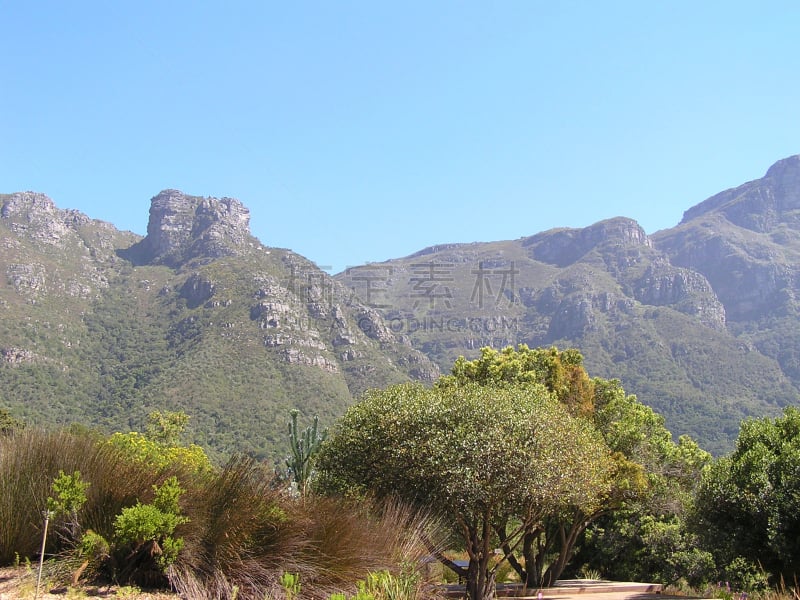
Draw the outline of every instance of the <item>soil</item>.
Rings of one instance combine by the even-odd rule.
[[[178,595],[164,592],[148,592],[129,587],[122,587],[114,585],[104,585],[98,586],[88,585],[75,589],[64,587],[54,588],[43,581],[40,589],[39,598],[43,600],[74,600],[91,597],[133,600],[178,600]],[[36,590],[36,570],[32,571],[26,567],[9,567],[0,569],[0,600],[29,600],[35,597]]]

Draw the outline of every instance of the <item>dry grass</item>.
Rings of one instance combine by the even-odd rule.
[[[136,499],[152,494],[151,488],[163,475],[130,460],[113,447],[99,443],[94,437],[63,432],[51,432],[36,430],[25,430],[12,435],[0,437],[0,520],[3,524],[0,534],[0,564],[10,564],[17,557],[32,557],[38,554],[41,541],[42,516],[48,496],[52,494],[51,486],[60,469],[69,474],[79,470],[84,481],[91,482],[87,492],[88,499],[81,513],[81,523],[84,529],[91,529],[109,539],[113,531],[113,520],[123,507],[132,505]],[[54,522],[54,535],[49,536],[47,553],[62,551],[64,540],[57,535],[58,522]]]
[[[285,572],[299,575],[304,598],[326,598],[333,592],[355,592],[355,582],[367,577],[369,573],[384,570],[396,573],[405,565],[421,564],[428,551],[420,539],[422,528],[432,540],[440,537],[432,520],[418,515],[399,504],[387,504],[379,509],[369,503],[352,503],[313,495],[302,500],[289,498],[273,487],[272,474],[250,459],[240,458],[231,461],[219,475],[187,494],[186,512],[192,520],[181,530],[186,546],[168,573],[170,582],[183,596],[198,600],[217,599],[261,600],[265,597],[284,597],[279,580]]]

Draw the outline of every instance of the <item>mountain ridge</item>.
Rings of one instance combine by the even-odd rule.
[[[627,389],[664,414],[673,433],[689,433],[718,454],[730,449],[741,418],[776,414],[782,406],[798,403],[800,384],[795,358],[800,358],[800,337],[797,332],[797,265],[800,254],[800,222],[793,211],[800,201],[800,156],[777,161],[762,178],[722,192],[687,210],[678,226],[648,235],[634,219],[616,216],[582,228],[554,228],[522,239],[430,248],[424,253],[350,269],[336,277],[366,299],[353,277],[367,270],[376,279],[381,272],[392,273],[391,285],[379,286],[386,305],[380,310],[386,319],[400,315],[408,322],[424,322],[446,309],[460,318],[471,312],[473,321],[492,321],[502,300],[506,317],[517,325],[502,336],[492,336],[479,329],[431,332],[419,327],[410,333],[411,341],[445,368],[459,353],[472,357],[481,345],[516,344],[574,346],[583,351],[591,374],[620,378]],[[420,280],[428,276],[427,304]],[[490,291],[494,302],[484,302]]]
[[[288,250],[265,247],[249,233],[247,208],[232,199],[201,198],[170,190],[153,197],[147,237],[126,233],[74,211],[63,211],[43,194],[0,195],[0,268],[6,277],[0,282],[0,378],[4,408],[32,423],[53,424],[77,422],[106,429],[140,428],[149,409],[184,410],[192,416],[192,435],[219,457],[239,449],[261,457],[274,456],[285,442],[284,430],[290,409],[298,407],[307,418],[317,413],[324,424],[330,424],[364,388],[415,378],[430,382],[439,372],[424,356],[399,339],[381,323],[380,317],[308,260]]]
[[[40,423],[82,422],[105,428],[136,428],[148,409],[182,409],[193,417],[191,435],[220,456],[238,449],[266,458],[280,453],[286,416],[294,406],[329,425],[364,388],[412,379],[430,382],[459,355],[474,356],[484,345],[554,345],[581,349],[591,375],[620,378],[627,390],[663,414],[674,434],[689,433],[715,454],[730,450],[742,418],[777,414],[783,406],[800,403],[800,329],[797,304],[800,245],[800,155],[777,161],[763,177],[724,191],[686,210],[679,225],[648,235],[633,218],[612,217],[583,228],[555,228],[515,240],[431,245],[403,258],[352,267],[332,277],[292,250],[267,247],[249,232],[249,209],[236,199],[193,196],[169,188],[152,197],[146,237],[123,231],[76,211],[59,209],[46,195],[28,192],[0,196],[0,267],[6,275],[0,286],[0,402],[15,415]]]

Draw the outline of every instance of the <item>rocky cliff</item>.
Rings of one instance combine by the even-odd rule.
[[[175,267],[195,259],[211,260],[243,253],[253,241],[249,227],[249,210],[237,199],[190,196],[178,190],[164,190],[151,199],[151,203],[146,238],[130,251],[130,256],[142,264],[163,264]]]

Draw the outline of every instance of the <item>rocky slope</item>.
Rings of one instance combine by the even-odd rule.
[[[297,407],[309,418],[316,413],[328,424],[365,388],[413,378],[429,382],[439,374],[434,364],[387,328],[377,313],[309,261],[287,250],[267,247],[249,233],[249,211],[238,200],[194,197],[169,189],[152,198],[147,236],[142,238],[72,211],[61,210],[43,194],[24,193],[0,196],[0,306],[0,402],[15,415],[33,423],[78,423],[110,429],[138,428],[149,410],[164,408],[185,410],[191,417],[192,437],[220,455],[239,449],[267,457],[279,453],[286,442],[285,428],[290,408]]]

